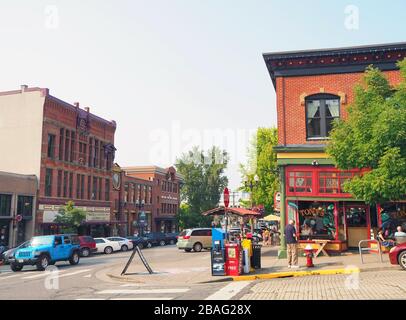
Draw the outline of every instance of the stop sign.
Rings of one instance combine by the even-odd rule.
[[[223,196],[224,194],[224,206],[227,207],[229,206],[229,199],[230,197],[228,188],[225,188],[224,191]]]

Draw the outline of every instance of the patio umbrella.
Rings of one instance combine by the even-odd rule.
[[[265,217],[264,218],[265,221],[280,221],[280,217],[270,214],[272,215],[269,215]]]

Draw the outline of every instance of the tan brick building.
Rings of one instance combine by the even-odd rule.
[[[91,113],[89,108],[81,109],[78,103],[70,104],[51,95],[48,89],[44,88],[21,86],[20,90],[0,92],[0,141],[5,151],[0,158],[0,170],[24,174],[34,174],[39,182],[35,234],[59,232],[59,227],[54,221],[55,216],[59,209],[69,200],[73,200],[76,206],[83,208],[87,213],[85,225],[81,232],[97,236],[110,234],[111,211],[110,200],[112,169],[115,154],[114,139],[116,123],[101,118]]]

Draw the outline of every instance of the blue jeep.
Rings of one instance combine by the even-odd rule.
[[[24,265],[36,265],[37,270],[43,271],[50,265],[54,264],[58,261],[69,261],[70,265],[75,265],[79,263],[80,249],[80,243],[77,235],[67,234],[60,235],[38,236],[32,238],[29,243],[16,251],[10,260],[9,258],[11,270],[15,272],[17,271],[21,271]]]

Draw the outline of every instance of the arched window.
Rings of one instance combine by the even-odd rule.
[[[340,114],[340,97],[335,95],[329,94],[317,94],[306,97],[305,101],[306,103],[306,125],[307,139],[311,139],[324,138],[328,137],[330,132],[332,128],[332,124],[333,120],[339,118]]]

